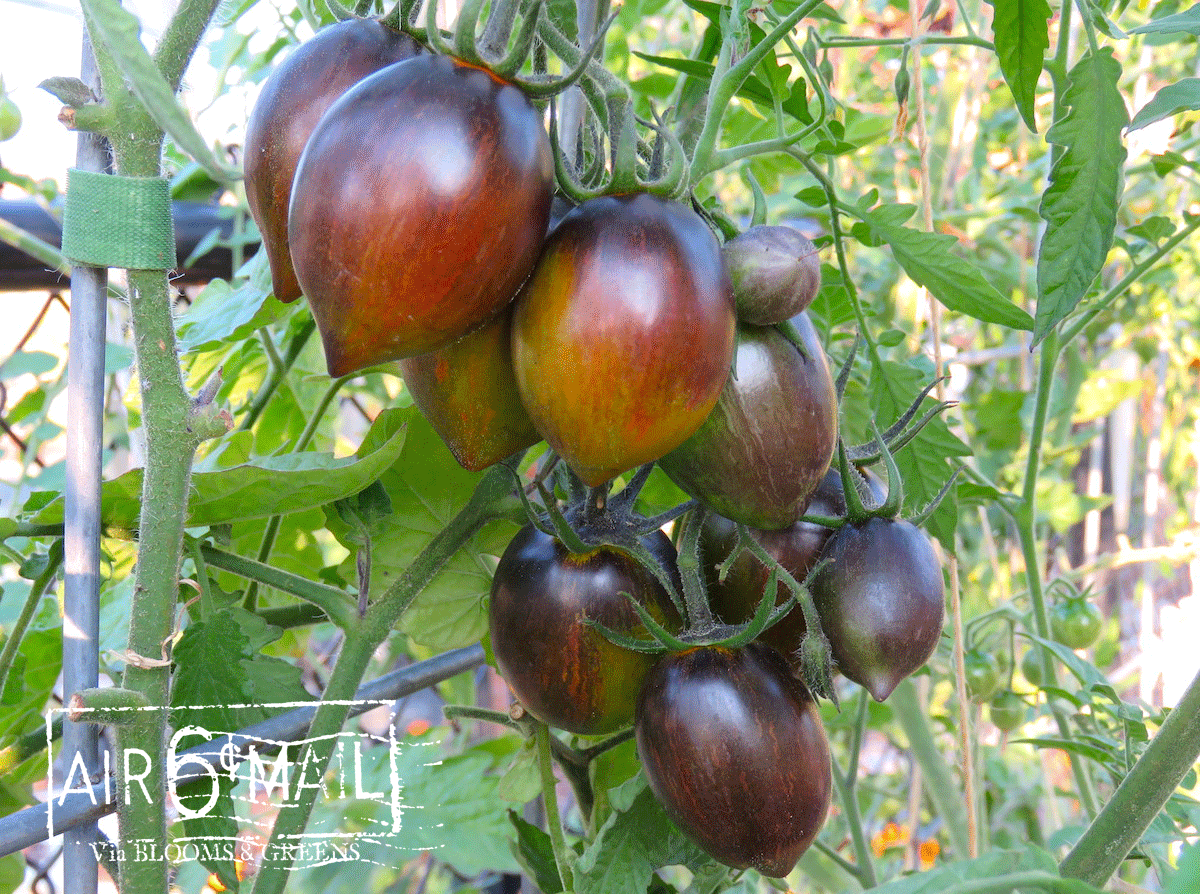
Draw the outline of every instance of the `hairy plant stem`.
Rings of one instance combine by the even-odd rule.
[[[544,808],[548,833],[551,839],[553,851],[564,894],[573,894],[574,888],[573,875],[564,834],[563,834],[556,793],[556,781],[551,760],[550,734],[549,729],[544,723],[538,723],[535,734]]]
[[[1076,878],[1098,887],[1103,887],[1139,840],[1200,755],[1200,672],[1168,715],[1155,737],[1113,795],[1060,865],[1062,876]]]
[[[304,831],[314,806],[318,787],[299,787],[295,783],[308,778],[320,778],[326,770],[336,744],[336,736],[347,718],[352,699],[375,651],[410,604],[455,553],[467,543],[478,530],[510,509],[511,472],[501,466],[494,466],[483,475],[467,505],[416,556],[405,571],[347,630],[341,650],[308,732],[308,743],[296,762],[289,790],[300,792],[294,804],[277,819],[262,867],[253,889],[254,894],[279,894],[284,890],[294,857],[282,844],[293,840]]]
[[[58,541],[52,546],[48,559],[47,567],[32,584],[19,616],[10,629],[6,631],[7,636],[0,654],[0,694],[4,691],[8,676],[20,644],[30,623],[47,591],[56,579],[63,562],[63,550],[62,541]]]
[[[199,442],[213,432],[199,430],[180,370],[167,270],[128,270],[127,275],[129,304],[141,395],[146,456],[134,594],[131,605],[127,663],[122,685],[164,710],[138,712],[134,721],[119,731],[119,746],[127,753],[136,748],[150,756],[148,772],[139,791],[124,791],[119,806],[122,841],[166,842],[165,734],[170,683],[167,645],[173,629],[193,457]],[[102,91],[113,112],[109,133],[117,174],[131,177],[159,178],[164,134],[130,90],[106,45],[93,39]],[[185,0],[167,25],[155,62],[171,84],[176,88],[216,6],[215,0]],[[164,860],[123,862],[121,889],[146,894],[168,891],[168,866]],[[94,35],[91,4],[83,3],[89,32]]]
[[[907,677],[896,688],[888,701],[909,740],[909,747],[922,772],[928,793],[939,814],[944,818],[952,844],[957,854],[964,857],[969,853],[970,846],[965,810],[961,788],[954,781],[950,770],[934,739],[927,713],[921,706],[913,680]]]

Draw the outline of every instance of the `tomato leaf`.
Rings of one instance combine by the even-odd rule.
[[[668,818],[645,783],[644,777],[640,776],[613,793],[612,800],[616,809],[581,856],[576,868],[576,891],[580,894],[605,894],[616,891],[645,891],[655,870],[667,865],[685,865],[694,871],[714,862],[683,835]]]
[[[1035,344],[1072,312],[1099,275],[1113,240],[1117,209],[1123,185],[1123,165],[1127,154],[1120,133],[1130,121],[1117,85],[1122,67],[1108,48],[1098,54],[1088,53],[1072,68],[1063,101],[1070,111],[1050,128],[1046,140],[1064,148],[1052,167],[1049,184],[1043,195],[1039,213],[1046,223],[1038,254],[1037,279],[1039,296],[1036,317]]]
[[[1128,128],[1130,132],[1181,112],[1200,109],[1200,78],[1185,78],[1177,82],[1163,87],[1135,115]]]
[[[286,311],[286,306],[272,296],[269,270],[264,251],[259,251],[247,266],[249,275],[247,279],[236,286],[224,280],[214,280],[204,287],[179,323],[180,347],[187,352],[211,349],[245,339],[256,330],[279,319]]]
[[[1184,12],[1167,15],[1130,30],[1129,34],[1145,34],[1184,33],[1192,35],[1200,35],[1200,3],[1194,5]]]
[[[981,275],[977,267],[966,262],[950,250],[957,243],[954,237],[944,234],[929,233],[902,226],[898,219],[900,210],[907,209],[911,215],[911,205],[901,208],[858,210],[870,236],[887,243],[900,266],[913,281],[926,288],[947,308],[985,322],[1023,330],[1033,330],[1033,321],[1026,312],[1007,299]]]
[[[227,468],[193,473],[187,525],[194,528],[264,517],[318,507],[359,492],[383,473],[398,458],[405,443],[404,411],[386,411],[377,418],[371,430],[377,436],[370,441],[373,449],[360,449],[360,456],[337,458],[325,452],[304,452],[272,457],[255,457]],[[142,469],[135,469],[104,483],[101,511],[104,524],[127,529],[137,528],[142,500]],[[39,511],[33,520],[41,525],[63,522],[63,501],[60,496]],[[228,440],[234,455],[245,446],[246,438],[233,434]]]
[[[525,871],[535,882],[539,890],[546,894],[559,894],[563,889],[554,854],[551,840],[548,833],[526,821],[514,811],[510,810],[508,816],[517,833],[517,840],[511,843],[514,855]]]
[[[406,571],[412,560],[468,501],[482,473],[464,471],[416,408],[393,411],[408,433],[400,456],[379,480],[395,512],[375,519],[368,529],[372,544],[372,591],[377,596]],[[456,553],[409,607],[399,627],[423,645],[439,650],[458,647],[478,641],[487,627],[486,601],[496,561],[517,529],[509,522],[496,522],[479,532],[463,549]],[[355,549],[352,530],[329,509],[326,513],[329,528],[350,551]],[[351,556],[340,569],[346,580],[356,579]],[[377,439],[370,434],[364,443],[364,450]]]
[[[987,0],[994,7],[993,24],[993,39],[1002,74],[1012,94],[1018,110],[1030,131],[1037,132],[1034,105],[1038,80],[1042,72],[1044,56],[1049,44],[1048,20],[1053,12],[1046,0]]]
[[[238,173],[225,167],[216,156],[176,97],[175,92],[141,42],[140,36],[141,26],[137,17],[121,6],[118,0],[83,0],[88,29],[94,39],[102,41],[125,77],[125,83],[137,96],[156,123],[218,182],[227,183],[239,179]]]
[[[997,881],[995,889],[1000,891],[1004,876],[1031,871],[1039,871],[1058,877],[1058,866],[1053,857],[1042,849],[1032,846],[1020,851],[994,851],[978,858],[964,860],[908,876],[872,889],[879,894],[937,894],[953,888],[959,883],[972,880],[993,879]],[[1078,889],[1071,888],[1072,894],[1090,894],[1097,890],[1080,882]],[[1068,891],[1065,880],[1061,887],[1056,885],[1055,891]]]

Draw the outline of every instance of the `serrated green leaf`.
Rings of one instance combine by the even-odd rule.
[[[54,690],[55,682],[61,669],[62,655],[62,630],[58,629],[29,629],[23,637],[10,669],[0,702],[0,748],[10,744],[12,740],[46,726],[42,713]]]
[[[261,654],[261,647],[273,639],[265,640],[264,630],[274,630],[251,613],[236,607],[214,613],[187,628],[174,650],[173,657],[177,668],[172,689],[172,721],[175,726],[196,725],[213,732],[232,732],[273,714],[264,705],[308,701],[310,697],[301,685],[300,670],[284,660]]]
[[[218,796],[211,808],[203,816],[182,818],[183,831],[187,837],[202,840],[233,841],[238,834],[240,824],[232,794],[236,781],[227,775],[219,775],[216,781]],[[226,890],[235,894],[241,890],[233,860],[220,858],[221,848],[198,848],[197,861],[211,872],[215,873],[225,886]],[[190,805],[192,810],[199,811],[206,805],[211,793],[213,781],[205,778],[178,788],[177,793],[184,806],[189,806],[188,801],[198,802]]]
[[[406,571],[412,560],[468,501],[482,473],[464,471],[416,408],[393,411],[406,427],[407,435],[400,457],[380,479],[395,511],[372,528],[372,591],[378,596]],[[400,628],[422,644],[438,650],[463,646],[478,641],[486,629],[486,603],[495,564],[517,529],[513,523],[494,522],[476,534],[466,546],[454,555],[415,600],[401,619]],[[346,527],[330,517],[330,531],[352,550]],[[354,580],[353,557],[341,567],[346,580]]]
[[[667,817],[642,779],[642,790],[627,806],[614,796],[614,806],[618,807],[597,834],[595,840],[585,849],[576,866],[576,891],[580,894],[608,894],[619,891],[624,892],[645,891],[656,868],[671,865],[683,865],[695,871],[715,862],[681,833]]]
[[[121,6],[119,0],[82,0],[89,32],[105,46],[125,77],[126,84],[137,96],[156,123],[185,151],[219,182],[226,183],[236,181],[241,174],[226,167],[219,161],[178,100],[173,89],[141,42],[140,35],[141,25],[136,16]]]
[[[919,285],[926,287],[935,298],[947,308],[985,322],[1025,330],[1033,330],[1033,321],[1026,312],[1006,298],[982,276],[979,270],[949,250],[957,243],[952,236],[921,231],[900,225],[897,221],[906,206],[860,211],[871,236],[888,244],[897,261],[911,279]]]
[[[1165,16],[1133,29],[1128,33],[1137,34],[1183,33],[1200,36],[1200,4],[1195,4],[1186,11]]]
[[[377,434],[369,449],[355,456],[337,458],[325,452],[306,452],[259,458],[216,471],[196,472],[192,477],[187,526],[199,527],[265,517],[323,506],[359,491],[382,474],[400,456],[405,440],[403,423],[408,417],[405,410],[391,410],[381,413],[370,430]],[[128,529],[136,529],[141,509],[142,469],[135,469],[103,484],[101,513],[105,525]],[[63,500],[59,496],[37,513],[33,520],[41,525],[63,522]],[[237,444],[247,440],[234,435],[229,439]]]
[[[275,299],[271,293],[270,276],[264,252],[260,251],[252,260],[248,279],[236,287],[224,280],[212,280],[200,293],[180,322],[179,331],[181,347],[185,352],[207,350],[244,339],[257,329],[276,321],[286,312],[287,306]]]
[[[1185,78],[1175,83],[1163,87],[1135,115],[1128,128],[1130,132],[1181,112],[1200,109],[1200,78]]]
[[[1047,23],[1053,12],[1046,0],[987,0],[993,7],[993,40],[1001,71],[1014,99],[1017,108],[1029,129],[1036,133],[1037,128],[1034,110],[1037,84],[1042,72],[1045,53],[1049,46],[1049,33]]]
[[[558,894],[563,888],[553,850],[553,846],[548,833],[526,821],[510,809],[509,819],[517,833],[517,839],[512,844],[514,855],[526,873],[530,875],[539,890],[546,894]]]
[[[524,804],[541,794],[540,766],[537,751],[532,740],[527,740],[517,751],[510,764],[501,777],[497,789],[498,796],[511,803]]]
[[[1063,104],[1070,109],[1047,133],[1047,141],[1065,148],[1051,169],[1049,185],[1043,195],[1039,214],[1046,223],[1038,254],[1037,279],[1039,296],[1036,317],[1035,343],[1072,312],[1100,273],[1112,243],[1123,180],[1123,165],[1127,154],[1120,135],[1129,120],[1117,83],[1122,69],[1109,48],[1097,54],[1087,53],[1071,71]]]

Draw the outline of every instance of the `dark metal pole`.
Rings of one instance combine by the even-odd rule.
[[[106,325],[107,269],[73,266],[71,278],[71,309],[67,374],[68,408],[65,505],[65,582],[63,640],[63,695],[98,686],[99,588],[102,431],[104,410],[104,364]],[[64,833],[64,894],[97,894],[98,864],[90,844],[98,838],[94,819]],[[80,759],[89,777],[98,771],[97,726],[66,721],[64,727],[63,767],[68,776]],[[100,173],[108,168],[107,142],[93,134],[81,132],[78,139],[77,168]],[[98,92],[98,81],[92,49],[84,29],[81,78]]]
[[[105,803],[105,782],[102,778],[88,790],[76,783],[71,792],[53,805],[53,829],[48,829],[50,812],[46,804],[39,804],[0,819],[0,858],[84,824],[93,824],[98,818],[114,811],[116,803]],[[361,687],[354,698],[364,703],[351,708],[349,716],[356,716],[373,708],[377,702],[402,698],[466,671],[472,670],[484,664],[485,656],[481,646],[476,645],[450,651],[385,675]],[[257,723],[238,732],[233,738],[243,748],[234,760],[242,760],[251,744],[299,740],[304,737],[315,713],[315,707],[301,707]],[[202,745],[182,753],[189,756],[226,757],[219,749],[215,753],[211,745]],[[197,767],[192,777],[182,772],[175,778],[180,785],[192,778],[202,778],[206,775]]]

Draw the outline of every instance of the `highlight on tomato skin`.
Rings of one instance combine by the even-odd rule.
[[[674,823],[712,857],[736,869],[753,868],[770,877],[786,877],[815,838],[825,820],[830,806],[832,774],[828,743],[815,702],[775,649],[754,641],[743,648],[701,647],[665,656],[647,676],[637,707],[636,745],[650,788]]]
[[[591,620],[620,633],[644,638],[649,636],[624,593],[634,598],[660,623],[673,630],[681,621],[664,587],[630,555],[611,547],[599,547],[586,553],[574,555],[558,540],[528,524],[515,536],[501,558],[494,575],[489,606],[489,631],[497,668],[519,702],[535,716],[551,726],[584,736],[611,733],[631,726],[641,683],[659,656],[618,647],[585,621]],[[663,532],[656,530],[642,540],[673,577],[678,577],[674,546]]]
[[[285,303],[297,300],[301,295],[288,244],[288,212],[294,176],[305,145],[323,115],[338,98],[366,76],[425,51],[414,39],[373,19],[351,19],[326,27],[292,51],[267,79],[248,120],[244,146],[244,179],[247,203],[261,234],[270,265],[274,297]]]
[[[660,457],[690,436],[710,413],[728,376],[734,343],[735,318],[732,292],[716,238],[691,208],[649,194],[638,193],[590,199],[567,214],[546,242],[542,257],[516,300],[513,323],[513,362],[522,399],[541,435],[586,483],[595,487],[628,470]]]
[[[519,88],[448,57],[425,54],[381,70],[359,82],[330,107],[308,141],[296,173],[289,212],[289,242],[295,268],[321,335],[330,376],[340,377],[379,363],[411,357],[443,347],[492,318],[509,303],[537,261],[546,230],[554,185],[553,156],[540,113]]]

